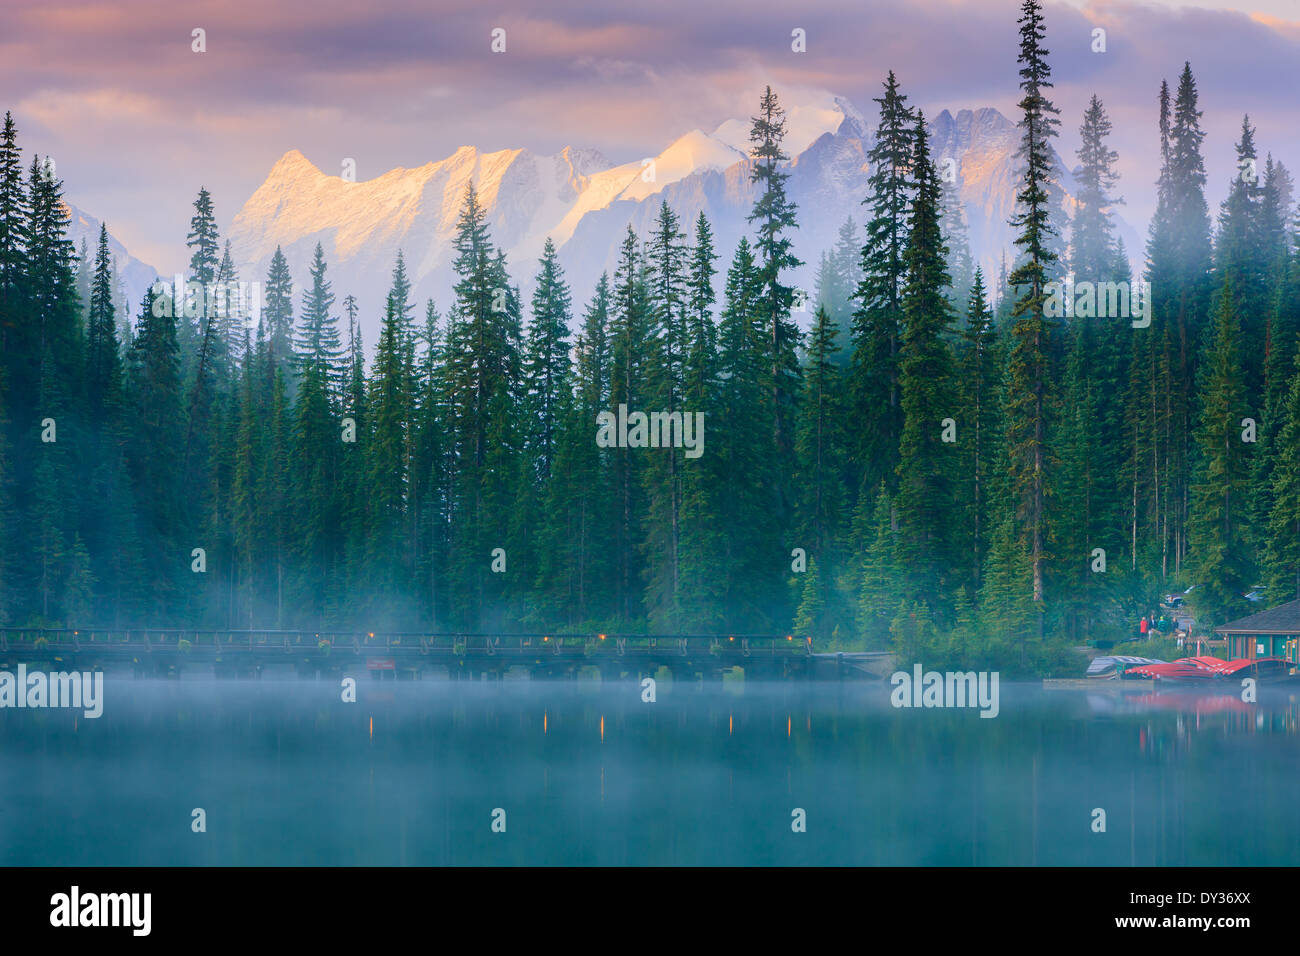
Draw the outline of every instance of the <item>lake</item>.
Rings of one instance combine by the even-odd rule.
[[[1295,692],[1262,687],[1258,704],[1233,697],[1002,684],[998,717],[984,720],[975,709],[894,709],[888,683],[818,682],[658,684],[656,701],[646,704],[636,682],[506,680],[493,683],[360,680],[355,704],[342,702],[338,681],[188,679],[165,681],[108,675],[100,719],[71,710],[0,710],[0,863],[7,865],[1087,865],[1293,865],[1300,861],[1299,702]],[[200,807],[206,832],[191,829]]]

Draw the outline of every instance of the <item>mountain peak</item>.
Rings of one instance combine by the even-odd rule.
[[[317,241],[324,245],[335,289],[356,294],[370,323],[366,339],[372,337],[398,248],[405,251],[414,295],[446,301],[452,293],[455,235],[468,183],[473,182],[485,209],[495,246],[506,253],[524,288],[548,236],[561,250],[565,270],[576,300],[591,291],[600,275],[617,267],[616,253],[629,225],[641,236],[651,231],[661,200],[668,202],[686,224],[706,212],[719,250],[731,249],[752,230],[747,218],[756,196],[745,170],[751,119],[742,114],[713,129],[688,129],[655,156],[612,165],[598,150],[570,145],[547,155],[524,148],[491,151],[466,145],[445,158],[416,167],[375,170],[353,184],[320,171],[297,150],[290,150],[235,217],[228,232],[237,262],[246,275],[264,276],[276,248],[281,247],[295,275],[305,275]],[[813,90],[782,97],[789,126],[784,148],[791,157],[789,195],[799,208],[798,250],[805,262],[815,263],[819,252],[836,244],[839,226],[870,191],[866,158],[871,139],[870,125],[846,98]],[[1018,184],[1018,132],[1013,121],[992,108],[935,111],[930,120],[932,156],[957,161],[956,184],[965,207],[973,252],[989,272],[1012,240],[1009,225]],[[813,265],[792,276],[803,289],[814,287]]]
[[[699,172],[723,170],[743,161],[746,155],[727,143],[698,129],[694,129],[681,136],[653,160],[653,176],[637,176],[620,195],[621,199],[642,200],[661,191],[664,187]]]
[[[296,148],[285,152],[274,165],[268,178],[295,178],[305,174],[312,174],[321,175],[321,171]]]
[[[865,120],[849,100],[844,97],[818,90],[801,97],[781,98],[786,120],[786,135],[783,145],[785,152],[793,157],[797,156],[825,134],[836,134],[846,122],[850,123],[850,131],[854,136],[866,133]],[[711,136],[748,156],[750,145],[749,138],[753,118],[731,118],[718,126]]]

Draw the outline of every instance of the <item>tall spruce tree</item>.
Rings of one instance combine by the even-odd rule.
[[[112,280],[106,226],[101,226],[90,296],[87,334],[86,388],[90,421],[101,428],[120,398],[121,378],[121,362],[118,344]]]
[[[909,164],[914,198],[909,213],[904,261],[906,269],[902,298],[903,322],[900,340],[898,375],[903,422],[897,471],[898,557],[910,568],[908,597],[938,610],[949,603],[945,595],[955,589],[957,558],[954,539],[955,524],[949,512],[958,490],[958,462],[953,433],[943,436],[948,427],[955,428],[958,409],[952,353],[946,337],[952,318],[946,292],[951,284],[940,225],[942,194],[938,175],[930,159],[923,113],[917,112],[913,137],[913,154]]]
[[[1202,401],[1195,437],[1198,454],[1192,489],[1193,506],[1190,533],[1190,559],[1198,583],[1192,599],[1201,625],[1222,623],[1244,607],[1243,592],[1249,585],[1250,568],[1244,545],[1247,539],[1247,491],[1250,445],[1243,440],[1243,421],[1247,408],[1241,356],[1241,325],[1233,279],[1228,275],[1218,297],[1213,332],[1198,385]]]
[[[659,213],[644,250],[650,310],[649,360],[646,364],[646,392],[649,409],[668,413],[667,428],[671,430],[674,415],[685,416],[686,367],[691,345],[687,312],[688,249],[675,212],[662,201]],[[658,450],[649,454],[641,477],[648,501],[643,548],[645,555],[645,606],[652,622],[665,631],[675,631],[681,627],[682,609],[680,598],[680,549],[682,532],[683,476],[688,464],[682,448],[673,446],[671,434],[661,434],[651,418],[650,444]]]
[[[287,372],[291,366],[293,354],[293,312],[292,293],[293,285],[287,261],[278,245],[270,263],[265,284],[265,301],[261,310],[258,333],[267,343],[270,357],[275,367]]]
[[[892,487],[896,477],[899,443],[903,425],[897,366],[902,317],[902,298],[906,269],[904,257],[911,192],[910,167],[913,157],[914,117],[891,69],[884,83],[884,95],[875,100],[881,111],[874,144],[867,157],[870,167],[868,204],[871,212],[861,257],[861,277],[855,297],[859,305],[853,319],[852,399],[854,414],[863,424],[853,458],[858,464],[854,490],[874,499],[880,480]]]
[[[1023,0],[1020,20],[1021,108],[1021,145],[1018,156],[1024,165],[1022,185],[1016,197],[1017,210],[1009,222],[1019,233],[1016,240],[1021,259],[1007,280],[1019,293],[1014,305],[1011,332],[1014,340],[1007,372],[1010,384],[1005,412],[1012,491],[1017,502],[1016,529],[1030,566],[1032,598],[1037,608],[1036,636],[1042,639],[1048,545],[1045,517],[1049,489],[1048,418],[1051,401],[1051,329],[1045,315],[1048,275],[1057,258],[1049,247],[1053,236],[1047,187],[1052,171],[1051,141],[1059,127],[1058,111],[1045,94],[1051,85],[1041,5],[1037,0]]]
[[[793,458],[793,423],[799,371],[797,355],[799,331],[790,314],[795,301],[795,289],[784,282],[784,273],[803,264],[793,253],[793,242],[788,232],[797,227],[795,204],[787,197],[786,184],[790,174],[782,165],[790,159],[783,149],[786,127],[785,112],[770,85],[762,96],[758,115],[753,117],[751,131],[751,181],[761,188],[747,221],[756,225],[755,251],[759,261],[762,290],[761,309],[766,328],[773,449],[776,460],[773,490],[773,518],[780,527],[790,520],[792,505],[789,465]]]
[[[611,411],[615,415],[638,410],[646,396],[645,369],[648,342],[652,334],[650,308],[640,244],[630,224],[620,249],[611,302],[610,335],[610,378],[609,399]],[[640,613],[641,604],[636,586],[642,565],[639,550],[644,525],[644,500],[640,488],[643,465],[634,450],[622,446],[612,449],[615,494],[613,523],[615,552],[619,555],[619,566],[614,584],[616,613],[623,622],[629,622]]]

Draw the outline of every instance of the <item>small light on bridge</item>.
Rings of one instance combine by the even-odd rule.
[[[374,633],[375,632],[369,632],[368,635],[371,639],[372,638],[375,636]]]
[[[788,642],[792,640],[792,635],[788,635],[787,638]]]
[[[599,639],[603,641],[607,638],[605,634],[599,634]]]
[[[734,641],[734,636],[729,636],[729,641]]]
[[[544,642],[548,642],[549,640],[549,636],[544,636],[544,639],[543,637]]]

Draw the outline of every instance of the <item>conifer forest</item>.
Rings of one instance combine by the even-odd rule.
[[[745,238],[723,249],[710,220],[659,201],[649,230],[627,229],[594,289],[569,282],[563,249],[549,240],[537,261],[508,261],[472,182],[460,198],[450,299],[416,301],[406,249],[392,262],[385,302],[362,301],[334,279],[322,245],[304,276],[277,253],[266,275],[241,275],[218,225],[221,198],[196,185],[183,284],[164,277],[139,301],[123,303],[107,238],[76,248],[56,168],[24,145],[22,111],[6,112],[0,142],[0,623],[37,627],[167,627],[326,631],[791,634],[821,650],[893,649],[904,659],[1029,674],[1060,672],[1072,645],[1125,638],[1168,593],[1186,591],[1200,631],[1250,612],[1249,590],[1266,587],[1269,605],[1300,596],[1300,223],[1291,173],[1243,116],[1235,146],[1239,171],[1216,210],[1208,202],[1202,98],[1193,63],[1170,63],[1167,83],[1138,92],[1159,150],[1156,209],[1141,249],[1125,249],[1113,221],[1122,191],[1108,105],[1095,95],[1082,115],[1066,116],[1053,102],[1051,38],[1037,0],[1024,0],[1007,87],[1019,82],[1014,240],[995,274],[977,263],[923,111],[909,102],[905,63],[879,77],[867,190],[817,264],[814,289],[791,281],[803,211],[791,197],[783,90],[770,85],[753,105],[745,172],[755,197]],[[1075,201],[1062,207],[1052,151],[1064,125],[1078,131]],[[364,311],[382,318],[376,342],[362,341]],[[253,280],[264,290],[255,310],[239,291]]]

